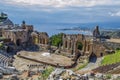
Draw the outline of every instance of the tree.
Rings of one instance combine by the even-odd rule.
[[[51,37],[50,36],[50,41],[51,45],[59,47],[57,46],[62,45],[62,39],[63,33],[58,33],[60,34],[54,35]]]
[[[80,42],[78,42],[78,49],[81,50],[82,50],[83,46],[84,45]]]

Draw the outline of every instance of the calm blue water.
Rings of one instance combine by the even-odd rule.
[[[90,32],[82,32],[75,30],[69,30],[65,31],[61,30],[58,29],[70,28],[79,27],[86,28],[90,29],[91,32],[95,27],[96,25],[100,25],[99,26],[101,30],[108,29],[120,29],[120,23],[118,22],[114,22],[110,23],[83,23],[85,24],[79,23],[47,23],[33,24],[35,29],[36,30],[42,32],[46,32],[50,35],[49,36],[63,32],[62,33],[72,34],[76,34],[80,33],[85,34],[90,34]]]

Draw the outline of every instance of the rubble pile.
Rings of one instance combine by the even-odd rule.
[[[107,74],[98,73],[90,72],[83,74],[77,74],[72,71],[73,70],[59,69],[55,69],[49,76],[47,80],[120,80],[120,75],[116,75],[115,73],[115,75]]]

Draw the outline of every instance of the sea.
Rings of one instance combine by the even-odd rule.
[[[33,24],[34,26],[34,30],[41,32],[47,32],[49,36],[51,36],[59,33],[74,34],[82,34],[91,35],[92,33],[92,32],[96,26],[100,26],[99,27],[101,31],[104,30],[120,30],[120,23],[118,22],[106,22],[104,23],[45,23]],[[83,30],[80,30],[81,29]]]

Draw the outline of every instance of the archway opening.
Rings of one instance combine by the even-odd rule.
[[[16,41],[16,45],[19,46],[20,46],[21,42],[21,39],[17,39]]]
[[[6,51],[8,54],[11,50],[12,49],[8,46],[6,50]]]
[[[65,48],[67,48],[67,41],[65,41]]]
[[[92,53],[89,58],[89,62],[95,63],[97,59],[97,57],[92,51]]]
[[[83,44],[81,42],[77,42],[77,49],[82,50],[83,48]]]
[[[103,53],[100,53],[100,56],[103,57]]]

